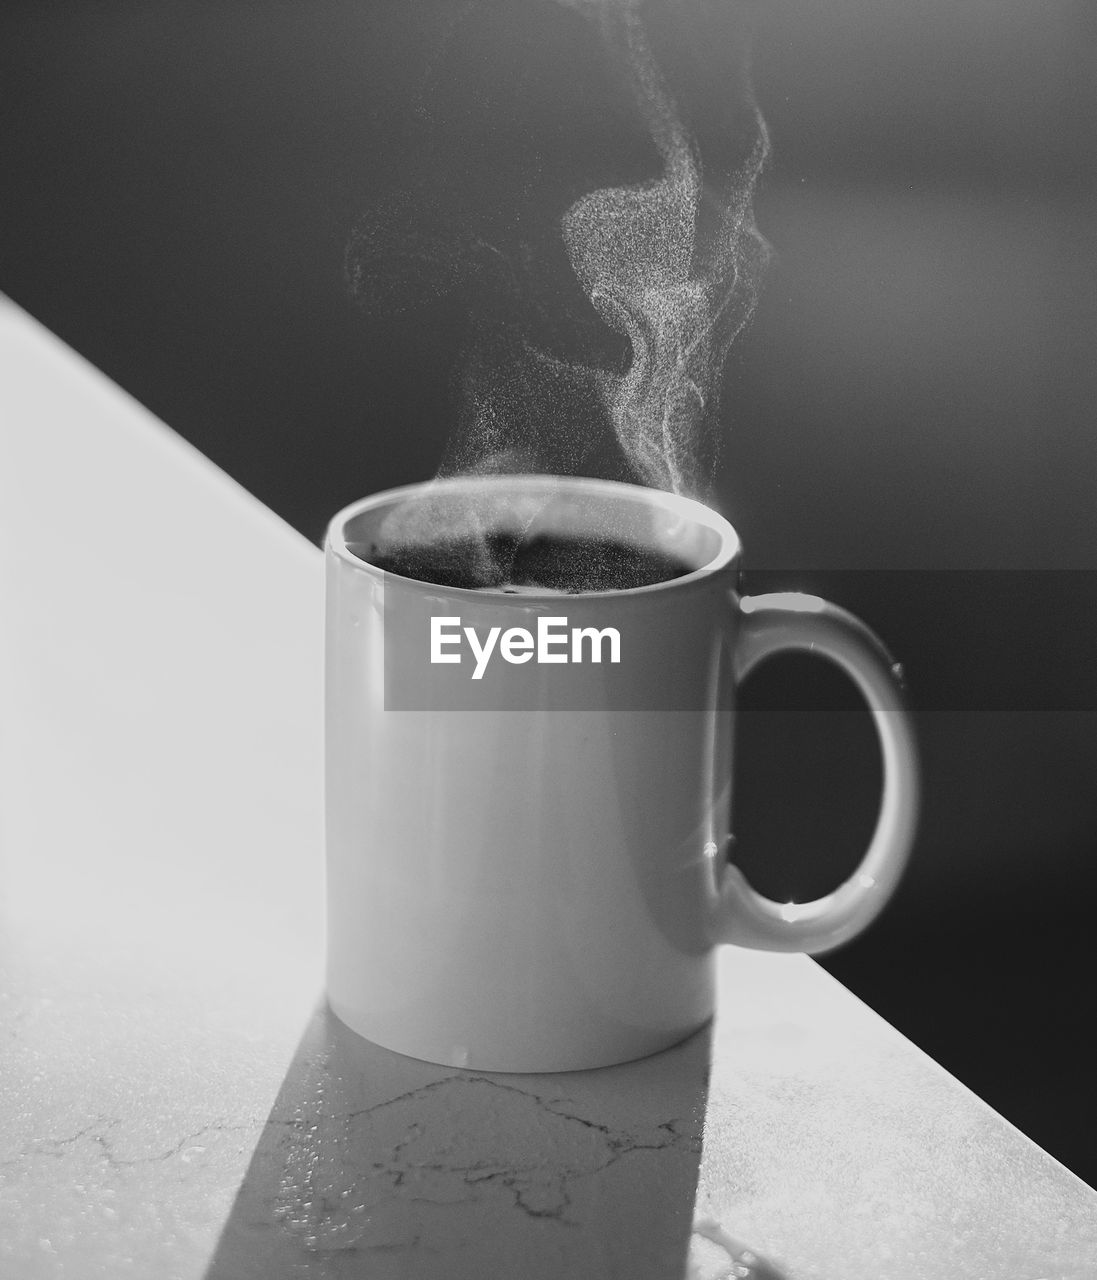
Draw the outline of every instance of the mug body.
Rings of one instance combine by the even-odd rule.
[[[622,1062],[670,1046],[700,1027],[713,1013],[714,973],[708,927],[713,861],[723,856],[729,825],[733,685],[728,656],[735,642],[738,542],[729,524],[705,506],[667,493],[607,482],[549,477],[492,477],[441,481],[375,496],[350,506],[333,519],[327,541],[326,757],[328,876],[328,996],[333,1011],[355,1031],[388,1048],[437,1063],[496,1071],[569,1070]],[[561,535],[609,536],[675,557],[690,571],[655,585],[588,594],[505,593],[439,586],[380,570],[368,560],[393,512],[428,497],[431,504],[488,504],[493,523]],[[493,659],[478,664],[466,627],[483,643],[497,627]],[[503,662],[500,641],[507,631],[533,640]],[[444,619],[447,655],[431,647],[432,619]],[[541,626],[552,643],[538,647]]]

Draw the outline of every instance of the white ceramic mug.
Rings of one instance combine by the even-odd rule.
[[[625,1061],[668,1047],[702,1026],[714,1011],[714,946],[723,943],[781,951],[819,952],[848,940],[874,918],[893,891],[908,857],[916,819],[918,782],[914,743],[891,660],[878,639],[852,615],[811,595],[738,597],[739,542],[728,521],[698,502],[651,489],[587,479],[499,476],[439,481],[380,494],[349,506],[333,519],[327,537],[326,753],[328,870],[328,995],[333,1012],[362,1036],[405,1054],[443,1064],[497,1071],[569,1070]],[[789,649],[810,651],[838,663],[859,687],[874,717],[883,757],[883,793],[875,832],[859,868],[838,890],[809,904],[780,904],[757,894],[728,860],[735,687],[763,657]],[[475,506],[492,523],[568,535],[613,536],[684,560],[691,572],[655,585],[573,596],[441,587],[382,570],[365,560],[391,513],[425,498],[437,509]],[[539,663],[527,644],[475,674],[475,654],[462,651],[463,628],[536,637],[540,617],[619,634],[618,661],[604,644],[601,661]],[[431,663],[429,632],[439,617],[461,662]],[[570,652],[565,641],[544,654]]]

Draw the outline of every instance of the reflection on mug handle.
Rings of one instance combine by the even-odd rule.
[[[868,703],[878,734],[883,760],[883,790],[877,823],[867,851],[855,872],[834,892],[805,904],[780,904],[756,892],[735,865],[713,870],[712,941],[772,951],[817,953],[841,945],[865,928],[883,908],[901,877],[910,852],[918,810],[919,775],[915,743],[894,662],[876,635],[852,614],[817,597],[799,593],[773,593],[732,601],[741,614],[740,631],[733,660],[734,678],[738,685],[760,661],[778,652],[794,650],[817,654],[834,662],[850,676]]]

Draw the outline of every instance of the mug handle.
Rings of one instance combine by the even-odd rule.
[[[883,758],[883,787],[878,819],[867,851],[854,873],[836,891],[806,903],[780,904],[754,891],[738,868],[728,863],[719,876],[714,865],[712,941],[771,951],[817,953],[843,944],[866,927],[883,908],[898,883],[908,859],[917,819],[919,774],[914,736],[902,695],[899,670],[878,637],[854,615],[813,595],[790,592],[744,597],[732,603],[741,613],[741,627],[733,658],[734,680],[739,684],[761,660],[780,651],[805,651],[828,658],[847,673],[867,701],[877,731]]]

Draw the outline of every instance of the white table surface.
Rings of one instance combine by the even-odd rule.
[[[730,1257],[741,1245],[762,1256],[749,1275],[786,1280],[1057,1280],[1097,1278],[1097,1196],[805,958],[722,952],[720,1009],[713,1028],[676,1049],[630,1066],[570,1075],[497,1076],[430,1066],[372,1047],[340,1027],[322,1007],[321,553],[9,302],[0,305],[0,1277],[99,1278],[460,1277],[746,1277]]]

